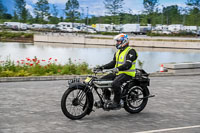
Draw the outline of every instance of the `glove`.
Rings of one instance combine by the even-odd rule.
[[[103,69],[103,67],[96,67],[92,70],[95,71],[102,71]]]
[[[115,74],[119,72],[119,69],[117,68],[113,68],[112,70],[113,74]]]

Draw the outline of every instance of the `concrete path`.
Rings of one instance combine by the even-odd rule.
[[[108,133],[129,133],[140,132],[151,133],[155,132],[170,133],[199,133],[200,131],[200,76],[177,76],[175,77],[151,77],[151,82],[150,91],[157,96],[149,100],[148,104],[144,110],[141,113],[132,115],[123,110],[106,112],[100,109],[87,116],[81,120],[74,121],[70,120],[63,115],[60,108],[60,100],[62,95],[66,89],[67,82],[63,80],[57,81],[43,81],[21,82],[12,82],[0,83],[0,133]]]

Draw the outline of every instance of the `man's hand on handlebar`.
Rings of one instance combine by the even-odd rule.
[[[119,69],[117,68],[113,68],[112,71],[113,74],[115,74],[119,72]]]
[[[103,67],[97,67],[93,68],[93,70],[94,72],[103,71]]]
[[[119,72],[119,69],[117,68],[110,69],[106,71],[102,71],[105,69],[102,67],[95,67],[94,69],[93,67],[93,72],[109,72],[115,74]]]

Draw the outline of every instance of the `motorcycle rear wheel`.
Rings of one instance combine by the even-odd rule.
[[[62,97],[61,102],[61,107],[62,111],[66,117],[70,118],[68,119],[77,120],[83,118],[83,117],[88,114],[87,113],[89,108],[89,100],[88,96],[85,91],[81,88],[70,88],[66,90]]]
[[[144,98],[148,96],[148,91],[147,93],[148,88],[146,87],[147,88],[143,87],[143,88],[139,86],[135,86],[133,87],[127,92],[127,96],[124,104],[124,109],[128,112],[132,114],[134,113],[138,113],[142,111],[145,107],[148,101],[148,98]]]

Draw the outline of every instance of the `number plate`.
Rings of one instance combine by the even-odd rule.
[[[91,81],[93,79],[89,77],[88,76],[85,80],[85,83],[87,83]]]

